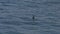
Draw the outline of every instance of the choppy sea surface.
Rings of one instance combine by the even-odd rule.
[[[0,34],[60,34],[60,0],[0,0]],[[32,18],[33,14],[35,17],[35,22],[33,22]]]

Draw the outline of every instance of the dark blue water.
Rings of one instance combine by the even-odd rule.
[[[60,34],[60,0],[0,0],[0,34]],[[33,24],[32,16],[35,15],[35,21]]]

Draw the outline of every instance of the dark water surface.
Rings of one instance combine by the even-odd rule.
[[[60,0],[0,0],[0,34],[60,34]],[[32,19],[32,15],[35,15],[35,22],[33,23]]]

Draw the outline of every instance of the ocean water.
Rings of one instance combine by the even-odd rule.
[[[0,0],[0,34],[60,34],[60,0]],[[33,22],[32,16],[34,15],[35,17],[35,22]]]

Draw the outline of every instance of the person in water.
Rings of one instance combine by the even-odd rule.
[[[35,16],[33,14],[32,20],[33,18],[33,22],[35,20]]]

